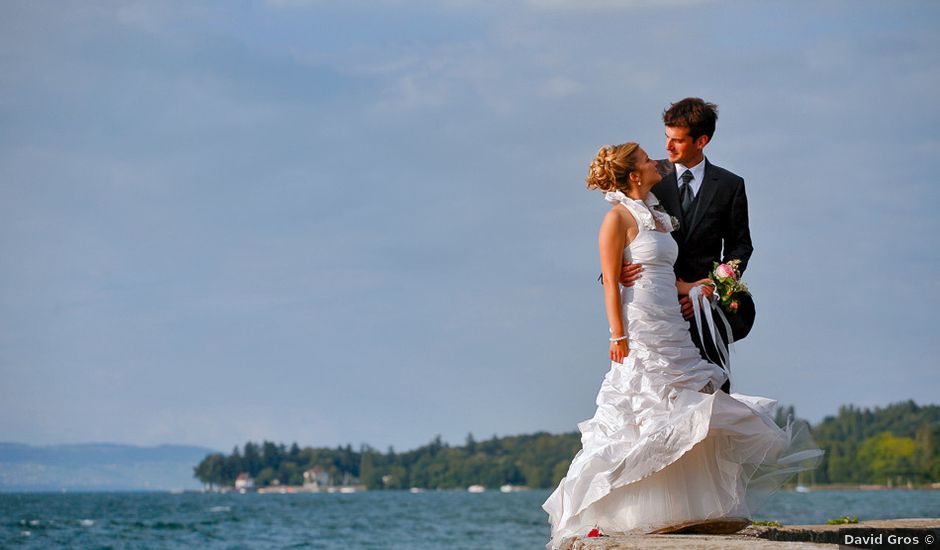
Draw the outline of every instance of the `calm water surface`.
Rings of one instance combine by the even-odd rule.
[[[355,494],[166,494],[158,493],[0,494],[0,548],[144,548],[163,549],[195,548],[242,549],[279,548],[405,548],[412,549],[543,548],[548,536],[547,517],[539,507],[549,494],[548,489],[506,494],[490,491],[480,494],[440,491],[413,494],[406,492],[370,492]],[[784,492],[774,495],[754,519],[774,519],[786,524],[821,523],[833,517],[858,515],[862,519],[940,516],[940,491],[819,491],[803,494]]]

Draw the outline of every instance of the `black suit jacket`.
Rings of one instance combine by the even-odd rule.
[[[661,182],[651,190],[669,213],[680,220],[679,229],[672,234],[679,246],[679,254],[675,267],[677,277],[689,282],[704,278],[712,271],[714,262],[725,262],[735,259],[741,260],[740,270],[743,274],[753,250],[749,229],[748,211],[744,180],[731,172],[706,161],[703,180],[695,199],[690,219],[683,219],[681,210],[675,166],[667,161],[659,161],[661,173],[665,173]]]
[[[743,274],[753,250],[749,229],[747,201],[743,179],[729,171],[711,164],[706,159],[703,180],[693,204],[691,215],[684,219],[682,214],[675,166],[667,161],[659,161],[659,169],[664,178],[652,190],[666,211],[680,220],[679,229],[673,232],[679,251],[675,267],[677,277],[689,283],[707,277],[713,269],[715,262],[725,262],[736,259],[741,260],[740,269]],[[755,318],[755,304],[748,294],[741,297],[738,312],[727,315],[734,341],[742,339],[751,331]],[[690,323],[691,338],[704,358],[724,367],[706,324],[702,328],[704,342],[698,337],[698,330],[693,319]],[[722,323],[716,318],[719,335],[726,344],[729,340]],[[730,380],[721,389],[730,393]]]

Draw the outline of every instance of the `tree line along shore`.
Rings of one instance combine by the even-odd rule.
[[[470,486],[552,488],[564,476],[571,460],[580,448],[580,434],[576,432],[558,434],[540,433],[500,437],[478,441],[469,433],[463,445],[453,446],[436,437],[429,443],[411,451],[397,452],[391,447],[383,453],[365,444],[354,450],[351,444],[334,448],[288,446],[267,441],[236,446],[230,454],[210,453],[194,469],[194,475],[207,489],[226,490],[248,479],[255,488],[355,486],[369,490],[422,489],[464,489]],[[860,408],[850,405],[840,407],[837,415],[827,417],[812,427],[812,434],[825,454],[818,469],[798,482],[805,484],[869,488],[894,487],[940,487],[940,405],[919,406],[911,400],[880,408]],[[789,417],[795,417],[793,407],[780,407],[775,420],[783,427]]]

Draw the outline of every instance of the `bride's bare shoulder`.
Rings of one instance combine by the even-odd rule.
[[[636,225],[635,220],[632,215],[624,205],[619,203],[612,206],[605,215],[602,221],[602,228],[608,226],[611,228],[624,228]]]
[[[627,209],[621,204],[616,204],[605,215],[598,233],[598,237],[601,243],[609,243],[614,248],[620,248],[632,240],[632,236],[636,231],[636,221]]]

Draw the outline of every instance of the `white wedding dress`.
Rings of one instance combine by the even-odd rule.
[[[552,527],[549,549],[558,548],[565,538],[585,535],[596,526],[602,533],[644,532],[679,523],[730,516],[747,518],[761,502],[796,472],[815,467],[821,456],[807,430],[790,425],[782,429],[772,420],[776,400],[716,391],[726,380],[725,370],[702,359],[693,342],[678,303],[673,266],[679,250],[669,231],[673,230],[669,215],[651,208],[658,202],[651,193],[645,204],[615,192],[606,194],[607,201],[623,204],[638,222],[639,233],[623,252],[627,262],[643,264],[643,275],[632,287],[620,288],[630,352],[623,364],[613,362],[599,389],[594,417],[579,424],[582,446],[565,476],[543,505]]]

